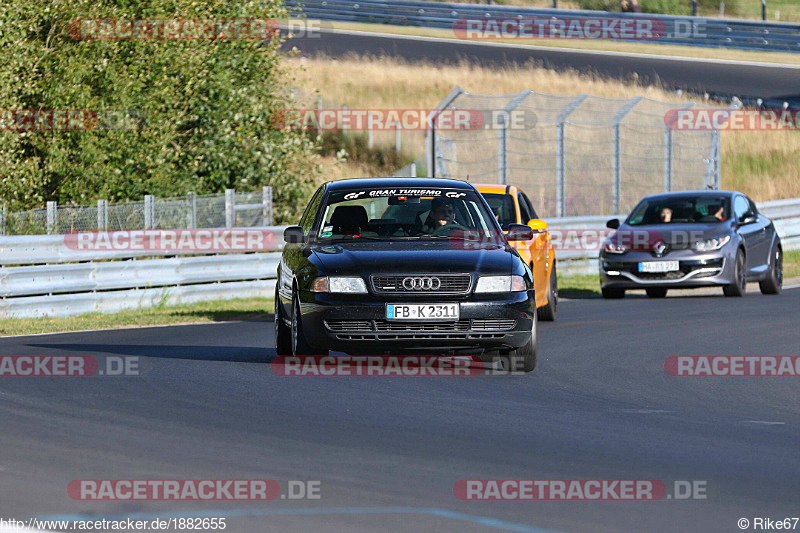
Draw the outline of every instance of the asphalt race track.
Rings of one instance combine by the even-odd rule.
[[[666,87],[724,96],[735,96],[789,101],[795,107],[800,106],[800,65],[763,64],[709,59],[676,58],[662,56],[517,45],[509,45],[336,30],[321,30],[311,36],[292,38],[285,44],[286,48],[296,47],[302,54],[311,55],[321,53],[331,57],[340,57],[351,53],[395,56],[410,60],[426,60],[437,63],[455,63],[463,59],[485,65],[524,64],[535,61],[546,67],[558,70],[573,69],[582,72],[592,72],[612,78],[628,80],[635,76],[643,83],[648,84],[659,82]]]
[[[691,378],[667,376],[662,365],[670,355],[798,355],[800,290],[790,289],[776,298],[752,293],[739,300],[714,296],[678,297],[655,301],[636,295],[617,302],[594,299],[563,301],[557,323],[540,324],[540,363],[534,374],[522,377],[412,378],[280,378],[271,371],[272,321],[261,321],[73,333],[0,339],[0,355],[81,354],[96,356],[139,356],[140,377],[40,378],[0,377],[0,445],[4,451],[0,472],[0,516],[6,517],[229,517],[228,532],[380,531],[655,532],[733,532],[738,519],[797,517],[800,478],[800,408],[797,378]],[[86,502],[70,500],[65,489],[72,479],[200,479],[261,478],[321,481],[321,499],[312,501],[232,502]],[[454,482],[474,478],[601,479],[656,479],[665,481],[670,492],[674,480],[707,481],[707,500],[636,502],[465,502],[453,497]]]

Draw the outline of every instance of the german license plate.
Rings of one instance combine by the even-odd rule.
[[[638,269],[639,272],[654,273],[677,271],[679,270],[679,261],[650,261],[646,262],[639,262]]]
[[[448,304],[387,304],[386,309],[386,318],[390,320],[430,320],[434,321],[449,320],[459,320],[459,303],[450,303]]]

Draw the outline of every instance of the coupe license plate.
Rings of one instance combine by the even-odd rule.
[[[449,304],[387,304],[386,309],[386,318],[390,320],[459,320],[459,304],[455,303]]]
[[[675,271],[679,270],[679,261],[648,261],[648,262],[639,262],[639,272],[657,273]]]

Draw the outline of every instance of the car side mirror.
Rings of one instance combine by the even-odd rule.
[[[526,225],[520,224],[510,224],[509,229],[507,236],[508,241],[527,241],[533,239],[534,235],[532,228]]]
[[[740,220],[740,225],[746,225],[754,223],[757,221],[757,217],[755,213],[749,211],[743,215]]]
[[[544,220],[538,219],[529,220],[527,225],[532,229],[534,233],[541,233],[545,232],[548,228],[548,224]]]
[[[305,235],[301,226],[288,226],[284,231],[284,235],[283,235],[285,243],[303,243],[305,239]]]
[[[606,226],[607,228],[614,229],[618,229],[620,225],[620,223],[619,219],[615,218],[607,221]]]

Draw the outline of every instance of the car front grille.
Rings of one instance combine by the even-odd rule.
[[[473,277],[469,274],[410,274],[408,275],[376,275],[371,277],[373,290],[378,293],[428,294],[463,294],[469,292]],[[425,286],[414,285],[414,281],[419,279],[434,280],[429,285],[426,281]]]
[[[325,325],[328,330],[335,334],[338,340],[394,340],[411,339],[415,340],[468,339],[476,339],[499,338],[503,337],[503,332],[513,329],[516,325],[516,319],[463,319],[458,321],[444,322],[400,322],[385,320],[326,320]]]
[[[679,261],[679,271],[666,272],[662,273],[647,273],[638,271],[638,262],[616,262],[608,261],[604,263],[605,270],[616,270],[630,273],[641,280],[654,281],[667,281],[680,279],[696,270],[710,268],[721,269],[723,266],[723,258],[707,260],[683,260]],[[698,278],[716,275],[716,272],[703,272],[694,277]]]

